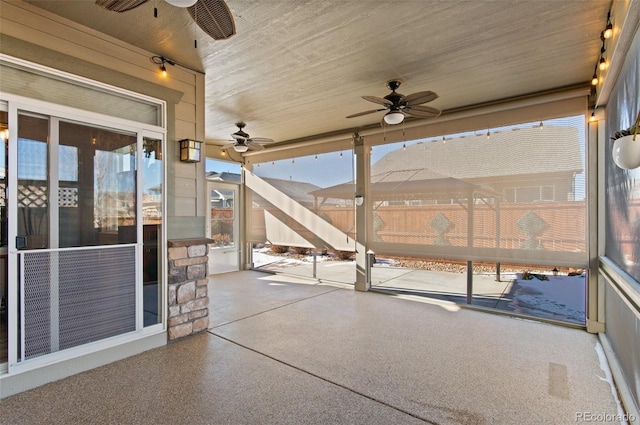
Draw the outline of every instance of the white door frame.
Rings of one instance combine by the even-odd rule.
[[[240,200],[240,186],[236,184],[216,181],[207,181],[207,199],[208,207],[206,228],[208,237],[214,239],[212,234],[211,223],[211,195],[213,191],[218,190],[233,191],[233,246],[217,246],[214,244],[209,245],[209,249],[208,274],[216,274],[240,270],[240,216],[240,208],[239,204]]]

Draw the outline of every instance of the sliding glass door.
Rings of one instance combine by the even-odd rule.
[[[14,126],[17,136],[9,140],[2,176],[8,190],[2,192],[2,206],[9,214],[5,247],[8,251],[8,279],[4,280],[3,296],[10,301],[3,312],[3,360],[11,367],[67,349],[140,330],[144,327],[161,324],[163,317],[161,284],[163,257],[161,247],[164,176],[162,158],[162,135],[146,131],[127,130],[80,122],[28,110],[13,109],[15,116]]]

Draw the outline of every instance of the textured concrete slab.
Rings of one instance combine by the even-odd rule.
[[[0,404],[0,420],[3,425],[64,424],[326,424],[424,424],[424,422],[398,410],[279,362],[208,334],[200,334],[143,354],[5,399]]]
[[[596,350],[597,337],[580,330],[478,312],[428,298],[356,292],[351,288],[318,284],[314,281],[254,272],[239,272],[212,278],[209,287],[216,324],[208,332],[184,339],[160,348],[2,400],[0,404],[1,424],[261,424],[472,424],[476,425],[569,424],[586,414],[615,416],[619,411]]]
[[[280,275],[251,271],[244,271],[209,276],[210,286],[214,285],[215,291],[210,293],[210,311],[209,322],[211,327],[241,319],[314,296],[335,290],[340,286],[322,284],[308,279],[287,275]]]
[[[615,414],[617,408],[608,383],[602,380],[604,376],[596,351],[597,338],[583,331],[477,312],[415,302],[387,295],[342,290],[331,292],[214,329],[212,332],[291,365],[297,367],[431,422],[442,424],[518,424],[545,423],[554,424],[575,422],[577,412],[594,411]]]

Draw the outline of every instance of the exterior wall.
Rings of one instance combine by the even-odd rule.
[[[167,101],[167,208],[166,215],[168,237],[203,237],[205,233],[206,203],[196,201],[204,191],[204,162],[193,164],[183,164],[178,161],[179,149],[177,140],[187,138],[204,140],[204,75],[177,66],[171,68],[171,78],[163,79],[159,76],[158,67],[149,60],[156,53],[145,51],[113,38],[63,19],[22,1],[3,1],[0,17],[0,52],[46,66]]]

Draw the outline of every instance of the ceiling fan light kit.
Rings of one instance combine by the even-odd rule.
[[[392,125],[398,124],[402,122],[404,119],[404,114],[398,111],[390,111],[384,116],[384,120],[387,124]]]
[[[248,147],[247,145],[238,143],[233,146],[233,149],[237,152],[242,153],[247,152],[249,148]]]
[[[362,112],[347,116],[347,118],[352,118],[383,111],[388,111],[383,118],[384,122],[390,125],[394,125],[402,123],[406,116],[421,118],[430,118],[439,116],[441,111],[435,108],[421,105],[439,98],[437,94],[431,91],[427,91],[417,92],[406,96],[396,92],[402,82],[395,80],[387,82],[387,86],[392,92],[383,98],[372,96],[362,96],[363,99],[381,105],[382,108]]]
[[[197,1],[198,0],[164,0],[168,3],[174,6],[184,8],[193,6]]]

